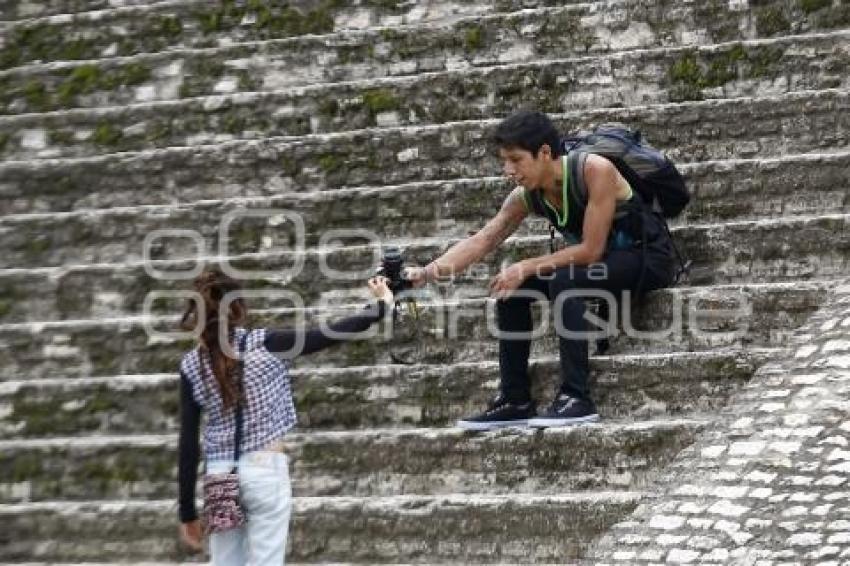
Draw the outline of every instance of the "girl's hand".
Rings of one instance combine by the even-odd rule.
[[[180,541],[192,551],[199,553],[203,551],[201,521],[197,520],[179,524],[179,535]]]
[[[370,291],[375,298],[384,302],[389,306],[393,305],[394,296],[388,285],[388,279],[381,276],[377,276],[368,280],[367,283]]]

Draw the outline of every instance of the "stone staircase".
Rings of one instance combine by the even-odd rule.
[[[420,320],[386,324],[371,338],[300,359],[294,376],[301,428],[289,439],[295,498],[289,557],[293,563],[579,563],[594,540],[647,499],[653,480],[763,364],[783,354],[787,338],[819,307],[836,279],[850,272],[850,122],[850,5],[844,0],[727,1],[607,0],[597,2],[494,0],[490,2],[301,0],[271,10],[258,2],[53,0],[0,2],[0,467],[0,562],[174,562],[192,560],[176,544],[177,361],[190,343],[161,333],[174,330],[175,297],[151,303],[151,316],[142,315],[149,292],[186,289],[186,282],[156,277],[223,260],[240,269],[264,272],[245,282],[271,296],[252,300],[254,325],[317,321],[351,312],[361,301],[360,286],[375,264],[375,249],[356,230],[367,228],[403,248],[408,261],[422,264],[485,222],[510,190],[486,136],[496,121],[518,107],[534,106],[550,113],[565,132],[612,119],[632,124],[679,162],[695,200],[671,230],[694,267],[686,285],[653,293],[623,322],[663,340],[620,335],[608,353],[592,357],[594,391],[603,419],[599,424],[559,430],[463,434],[452,421],[482,407],[498,388],[497,345],[487,330],[486,276],[478,269],[423,296]],[[547,251],[546,227],[532,220],[484,264],[492,272],[503,262]],[[555,385],[557,347],[550,327],[532,349],[537,399],[548,401]],[[195,230],[197,237],[160,237],[144,255],[145,240],[157,230]],[[306,251],[292,245],[299,235],[280,210],[301,214]],[[326,265],[353,275],[350,281],[330,281],[319,273]],[[283,289],[299,293],[300,305],[270,295]],[[255,215],[233,219],[226,242],[218,228],[246,209]]]

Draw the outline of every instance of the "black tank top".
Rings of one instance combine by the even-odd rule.
[[[561,213],[546,200],[541,190],[531,190],[523,189],[523,197],[531,213],[545,217],[570,245],[581,242],[585,212],[588,200],[587,191],[583,172],[588,153],[584,152],[570,152],[566,157],[565,179],[567,184]],[[641,203],[633,190],[629,199],[617,201],[614,218],[608,240],[607,249],[625,249],[638,245],[641,238]]]

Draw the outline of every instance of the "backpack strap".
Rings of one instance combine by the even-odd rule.
[[[575,200],[580,207],[580,213],[584,214],[588,201],[588,192],[584,175],[584,167],[589,153],[582,151],[571,151],[566,154],[567,162],[567,169],[570,180],[569,189],[575,196]]]

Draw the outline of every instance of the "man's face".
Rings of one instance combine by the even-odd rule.
[[[510,179],[527,189],[535,189],[541,185],[546,160],[545,156],[548,155],[548,146],[544,145],[538,152],[537,158],[529,151],[518,147],[500,148],[499,152],[503,167],[503,174]]]

